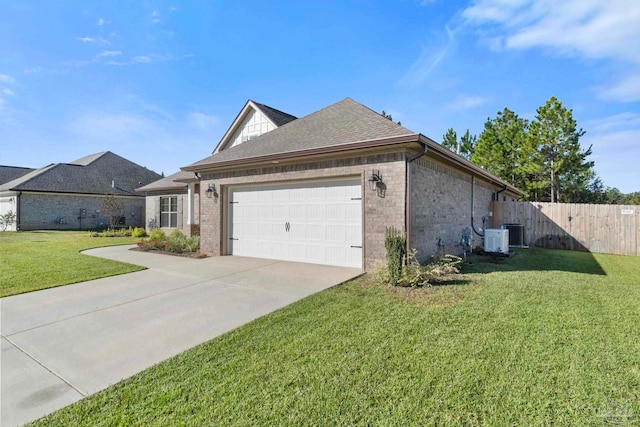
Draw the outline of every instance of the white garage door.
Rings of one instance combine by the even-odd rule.
[[[229,253],[235,255],[362,268],[362,220],[361,185],[359,180],[263,186],[229,189]]]

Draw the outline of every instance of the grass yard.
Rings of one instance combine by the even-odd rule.
[[[366,277],[312,296],[193,349],[34,423],[38,425],[465,425],[546,425],[579,426],[640,423],[640,258],[532,249],[520,251],[516,257],[492,263],[476,261],[466,268],[468,272],[449,284],[423,289],[391,289],[368,283]]]
[[[80,254],[80,251],[91,248],[135,243],[139,238],[124,237],[112,238],[103,238],[89,237],[89,232],[37,231],[35,232],[0,232],[0,297],[12,295],[135,271],[145,269],[142,267]]]

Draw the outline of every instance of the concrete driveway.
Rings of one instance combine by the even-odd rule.
[[[129,251],[132,245],[89,250],[86,254],[147,266],[148,270],[0,299],[1,364],[0,371],[1,426],[19,425],[38,418],[94,393],[157,363],[293,302],[357,276],[362,272],[356,269],[238,257],[216,257],[197,260],[186,258]]]

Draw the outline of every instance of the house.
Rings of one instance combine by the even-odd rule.
[[[144,196],[135,193],[135,188],[160,179],[160,175],[111,152],[106,151],[84,157],[70,163],[55,163],[33,170],[22,169],[19,174],[16,170],[12,179],[0,184],[0,197],[3,213],[10,211],[16,213],[16,223],[11,227],[15,230],[58,229],[86,229],[106,226],[115,219],[118,225],[131,226],[145,226]],[[121,207],[115,212],[102,212],[106,195],[112,195]]]
[[[369,270],[385,259],[385,228],[392,226],[406,231],[408,248],[416,248],[421,262],[438,253],[462,253],[460,242],[471,226],[482,227],[481,218],[489,219],[491,200],[514,200],[523,195],[521,191],[423,135],[397,124],[349,98],[310,114],[288,122],[253,137],[246,121],[234,121],[211,156],[182,168],[186,172],[195,173],[200,182],[199,222],[202,252],[213,256],[236,255],[355,267]]]
[[[181,171],[137,189],[137,192],[145,194],[146,202],[147,232],[154,228],[162,228],[167,234],[178,228],[186,234],[199,234],[200,206],[200,189],[199,180],[193,172]],[[296,117],[263,104],[248,100],[223,137],[223,143],[218,145],[216,152],[235,146],[264,134],[296,119]]]

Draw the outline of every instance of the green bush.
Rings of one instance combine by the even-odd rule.
[[[198,236],[186,236],[181,230],[175,230],[167,237],[163,231],[159,229],[154,229],[150,234],[149,239],[144,239],[137,243],[141,251],[149,251],[153,250],[164,251],[175,253],[195,253],[199,250],[200,240]]]
[[[145,229],[140,227],[136,227],[132,232],[132,236],[138,238],[147,236],[146,235],[146,231]]]
[[[385,233],[385,244],[387,264],[390,282],[395,285],[399,283],[402,275],[402,270],[406,253],[406,237],[403,232],[393,227],[387,227]]]
[[[165,232],[161,229],[156,229],[152,230],[149,236],[150,240],[164,241],[166,238]]]
[[[382,284],[395,286],[408,287],[422,287],[431,286],[432,283],[450,275],[459,273],[459,265],[462,261],[462,258],[448,254],[432,259],[427,265],[422,265],[417,261],[417,249],[411,249],[409,253],[409,262],[401,267],[399,278],[392,278],[391,271],[388,266],[380,265],[373,272],[372,276],[374,281]]]
[[[89,233],[90,237],[128,237],[132,236],[134,230],[131,226],[127,228],[109,228],[105,230],[101,231],[93,231]]]

